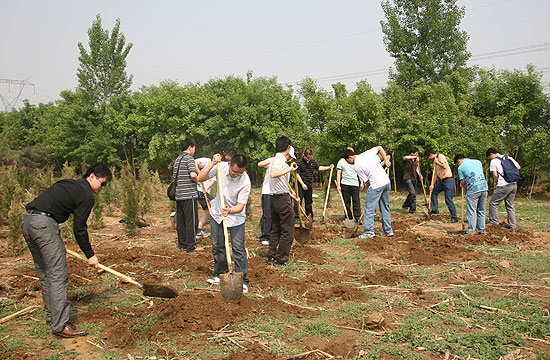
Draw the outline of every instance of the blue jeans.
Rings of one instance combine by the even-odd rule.
[[[485,215],[487,195],[487,190],[482,192],[466,195],[468,228],[466,232],[467,234],[475,230],[479,233],[483,233],[485,230]]]
[[[445,202],[448,208],[451,215],[451,219],[458,220],[458,218],[455,205],[453,201],[454,192],[455,184],[454,178],[450,177],[441,181],[434,187],[431,198],[431,205],[432,211],[438,212],[438,194],[444,191],[445,198]]]
[[[391,225],[390,203],[389,196],[391,188],[389,183],[376,189],[368,188],[367,190],[364,211],[364,233],[374,234],[374,216],[377,204],[378,204],[381,212],[382,225],[384,233],[388,234],[392,234],[393,232]]]
[[[246,251],[244,243],[245,235],[245,224],[243,224],[227,228],[230,236],[231,241],[232,253],[235,271],[236,272],[243,272],[243,283],[249,285],[249,279],[247,278],[248,268],[248,263]],[[211,228],[212,252],[214,260],[214,272],[216,276],[229,272],[225,249],[225,244],[223,227],[223,223],[219,225],[211,216],[210,220]]]

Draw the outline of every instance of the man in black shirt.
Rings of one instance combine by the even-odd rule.
[[[301,200],[305,199],[305,211],[307,216],[311,215],[313,220],[312,202],[313,174],[314,170],[323,171],[329,170],[334,168],[334,164],[330,164],[330,166],[320,166],[313,158],[312,149],[305,149],[303,156],[297,163],[298,168],[295,174],[298,174],[297,179],[301,185],[299,189],[299,195]],[[295,205],[295,217],[298,218],[298,210]]]
[[[87,169],[82,179],[64,179],[55,183],[26,206],[27,211],[23,219],[22,226],[23,235],[32,255],[40,281],[44,305],[46,309],[46,321],[51,325],[53,334],[60,337],[70,338],[87,335],[87,331],[78,329],[70,320],[69,313],[70,305],[67,299],[68,283],[68,272],[66,262],[66,250],[57,225],[66,221],[72,212],[74,216],[74,235],[80,248],[86,256],[90,266],[98,268],[98,260],[90,244],[87,228],[87,220],[94,204],[94,195],[100,192],[112,178],[111,171],[106,164],[99,162]]]

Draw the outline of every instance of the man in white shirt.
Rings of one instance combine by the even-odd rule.
[[[386,152],[382,146],[377,146],[359,155],[349,155],[345,160],[350,164],[354,165],[357,174],[363,182],[369,181],[370,185],[367,190],[364,211],[364,233],[358,237],[363,238],[372,238],[375,236],[374,229],[374,215],[376,208],[376,204],[380,206],[383,231],[382,236],[393,236],[394,234],[391,225],[391,220],[389,194],[391,189],[390,180],[381,164],[384,163],[386,167],[390,166],[389,158]]]
[[[198,198],[197,200],[203,211],[203,214],[199,220],[198,228],[197,237],[206,237],[210,235],[208,232],[204,231],[204,228],[210,216],[210,213],[207,202],[211,202],[214,197],[210,194],[211,188],[214,182],[214,178],[204,182],[197,185],[197,192]],[[196,159],[195,158],[196,168],[200,171],[205,167],[211,162],[210,158],[201,157]]]
[[[271,229],[271,221],[270,198],[270,179],[271,181],[270,173],[268,169],[270,163],[273,161],[274,157],[271,157],[266,159],[259,162],[258,167],[266,168],[266,172],[264,178],[262,189],[261,205],[262,207],[262,215],[260,223],[261,229],[261,235],[259,239],[262,245],[267,246],[269,245],[269,241]],[[290,162],[294,159],[296,159],[294,149],[291,145],[290,153],[286,155],[287,162]]]
[[[268,171],[270,178],[269,188],[270,194],[270,208],[272,221],[268,253],[265,259],[265,263],[275,266],[285,265],[289,259],[290,249],[294,239],[294,213],[291,202],[291,197],[299,202],[295,195],[290,193],[288,184],[290,176],[290,172],[296,171],[297,167],[296,163],[292,163],[290,167],[287,163],[287,155],[289,155],[291,150],[291,142],[289,138],[284,135],[276,139],[275,145],[277,153],[269,166]]]
[[[504,200],[507,213],[507,225],[504,226],[511,229],[517,228],[514,201],[517,191],[517,182],[508,182],[504,179],[503,174],[504,172],[501,161],[502,156],[495,148],[489,148],[486,152],[486,156],[491,160],[490,165],[490,171],[492,172],[494,181],[494,190],[489,203],[489,219],[488,224],[499,225],[498,216],[498,205]],[[514,158],[507,156],[514,164],[518,170],[522,167],[518,163]]]
[[[363,190],[364,186],[363,182],[358,176],[353,165],[349,164],[345,159],[355,154],[353,148],[349,147],[344,152],[341,159],[337,162],[337,190],[342,193],[342,195],[346,209],[348,219],[353,219],[357,222],[359,222],[361,213],[360,204],[360,190]],[[353,202],[353,212],[351,206]]]
[[[235,266],[235,272],[243,272],[243,292],[248,293],[249,279],[247,278],[248,268],[247,255],[244,242],[245,236],[246,204],[250,195],[251,185],[249,177],[246,171],[247,159],[244,155],[238,154],[234,155],[229,162],[222,162],[221,154],[215,154],[211,163],[201,170],[198,177],[198,181],[203,182],[215,177],[218,183],[222,181],[225,206],[221,209],[220,202],[220,196],[219,191],[211,205],[211,226],[212,252],[214,259],[214,278],[208,280],[209,284],[220,284],[219,275],[229,272],[226,256],[225,241],[222,221],[225,216],[231,240],[232,253]],[[221,179],[217,178],[217,163],[221,163]]]

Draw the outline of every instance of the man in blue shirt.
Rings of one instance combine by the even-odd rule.
[[[478,160],[466,158],[463,154],[458,154],[454,157],[454,161],[458,168],[460,184],[462,187],[466,187],[467,191],[466,195],[468,228],[465,232],[465,235],[476,230],[478,234],[484,234],[485,228],[485,216],[488,187],[483,171],[482,163]]]

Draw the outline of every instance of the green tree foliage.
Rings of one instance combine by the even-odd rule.
[[[79,59],[80,64],[77,73],[79,86],[78,87],[92,104],[97,105],[104,103],[109,103],[113,96],[127,94],[132,83],[133,75],[127,76],[125,69],[126,67],[126,59],[133,45],[131,42],[126,45],[126,40],[124,35],[120,30],[120,19],[118,19],[110,34],[107,29],[103,29],[99,13],[88,31],[89,42],[88,40],[89,52],[85,49],[84,45],[80,42],[78,44],[80,54]]]
[[[484,123],[498,130],[498,137],[502,138],[503,153],[508,153],[520,160],[523,158],[523,145],[534,138],[538,133],[547,134],[550,129],[550,104],[548,95],[544,93],[541,81],[541,74],[536,72],[533,66],[528,65],[525,72],[518,70],[510,71],[506,70],[498,71],[494,69],[488,70],[480,70],[478,77],[473,86],[472,102],[475,115],[482,119]]]
[[[387,21],[381,21],[385,44],[389,54],[394,58],[395,69],[391,71],[390,76],[396,83],[408,87],[412,86],[419,80],[423,79],[428,83],[435,83],[442,80],[454,71],[466,72],[466,62],[471,54],[466,49],[469,36],[458,28],[464,15],[464,7],[458,7],[455,0],[393,0],[393,4],[386,0],[381,4]]]

